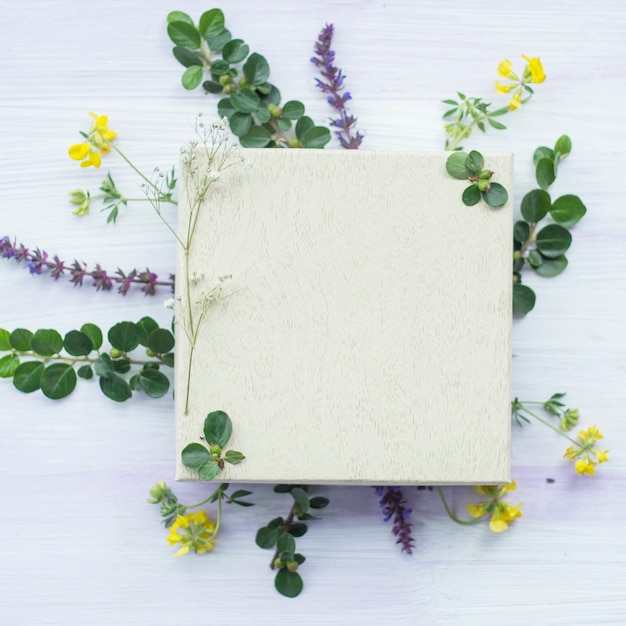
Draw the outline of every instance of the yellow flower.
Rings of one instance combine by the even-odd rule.
[[[89,113],[94,120],[89,133],[81,133],[84,137],[86,141],[71,146],[68,151],[70,158],[81,162],[81,167],[88,167],[93,166],[98,169],[101,164],[101,155],[110,152],[110,144],[116,136],[116,133],[108,128],[108,116]]]
[[[170,533],[167,539],[171,546],[180,543],[181,547],[174,556],[182,556],[192,550],[196,553],[203,553],[214,550],[214,538],[216,527],[213,521],[209,519],[204,511],[201,510],[195,513],[190,513],[177,517],[176,522],[172,525]]]
[[[501,486],[478,486],[473,489],[479,493],[489,498],[489,500],[476,504],[467,504],[467,510],[469,515],[475,518],[479,518],[491,513],[490,528],[493,532],[501,532],[507,529],[509,524],[514,520],[522,516],[521,511],[522,503],[514,506],[507,502],[500,500],[508,491],[516,490],[516,484],[514,480],[510,484]]]
[[[591,476],[595,476],[595,466],[599,463],[607,462],[609,450],[599,451],[593,445],[599,440],[604,438],[596,426],[592,426],[579,432],[577,446],[569,446],[566,450],[564,456],[567,460],[575,460],[575,469],[578,474],[586,474]]]
[[[575,467],[577,473],[582,474],[587,474],[591,476],[595,475],[594,466],[595,468],[596,463],[592,461],[588,458],[583,458],[585,459],[580,459],[576,460]]]
[[[501,61],[497,69],[498,74],[503,77],[508,79],[517,80],[517,76],[515,74],[512,70],[512,62],[508,59],[504,59],[506,60]]]
[[[529,63],[526,70],[529,71],[533,82],[538,84],[544,82],[546,78],[543,68],[542,64],[539,58],[534,57],[530,58],[524,55],[521,56]]]
[[[512,98],[509,103],[509,106],[510,110],[515,110],[520,107],[522,103],[521,98],[521,89],[518,89],[517,91]]]
[[[497,93],[501,94],[505,94],[510,92],[515,86],[515,84],[505,84],[498,82],[500,81],[495,81],[495,88]]]
[[[604,450],[606,451],[595,451],[595,454],[597,459],[599,463],[607,462],[608,460],[608,454],[609,450]]]
[[[532,90],[527,85],[531,83],[542,83],[546,78],[540,59],[536,57],[530,58],[524,55],[521,56],[527,61],[521,79],[513,72],[511,60],[506,59],[500,62],[497,69],[498,75],[510,81],[510,83],[504,83],[500,81],[495,81],[495,88],[497,93],[504,94],[517,90],[509,102],[509,110],[515,110],[521,106],[528,98],[522,100],[522,91],[525,89],[532,96]]]

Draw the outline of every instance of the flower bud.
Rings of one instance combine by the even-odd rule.
[[[145,352],[147,356],[152,357],[154,357],[158,354],[149,348],[146,348]]]
[[[298,563],[295,561],[288,561],[286,564],[287,569],[291,572],[295,572],[298,568]]]
[[[219,83],[223,86],[227,86],[225,85],[231,84],[232,80],[231,76],[227,74],[224,74],[219,77]]]
[[[276,118],[280,118],[283,112],[281,107],[277,106],[273,104],[269,104],[267,107],[272,117]]]
[[[488,190],[490,188],[490,184],[489,180],[482,179],[478,181],[477,185],[480,191],[484,192]]]
[[[288,146],[291,148],[299,148],[301,144],[300,143],[299,139],[297,137],[293,137],[288,140]]]
[[[220,456],[221,452],[221,448],[218,444],[214,444],[210,446],[209,450],[212,456]]]
[[[560,426],[561,430],[566,431],[570,430],[577,425],[579,418],[579,410],[575,408],[573,409],[567,409],[564,413],[562,418],[560,421]]]
[[[228,84],[223,86],[223,93],[227,94],[228,95],[233,93],[234,91],[234,87],[232,84]]]
[[[280,558],[276,558],[273,563],[273,568],[276,569],[281,569],[285,566]]]
[[[111,348],[109,352],[109,354],[111,357],[112,358],[118,358],[122,356],[124,354],[123,353],[120,349],[116,348]]]
[[[479,179],[486,180],[490,179],[494,172],[490,170],[484,169],[486,170],[482,170],[479,174]]]
[[[248,88],[250,85],[248,81],[245,77],[242,77],[239,83],[240,88]]]

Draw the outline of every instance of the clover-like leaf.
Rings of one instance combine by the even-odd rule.
[[[210,481],[214,479],[220,472],[220,468],[218,464],[212,459],[202,464],[198,469],[198,475],[200,479],[206,481]]]
[[[230,417],[223,411],[215,411],[208,414],[204,423],[204,434],[206,442],[219,445],[220,447],[224,447],[232,435],[232,423]]]
[[[518,284],[513,285],[513,306],[514,312],[521,315],[525,315],[534,308],[536,300],[536,296],[533,290],[528,286],[517,283]]]
[[[485,201],[491,208],[499,208],[505,205],[508,200],[508,193],[505,187],[499,183],[495,182],[492,182],[487,190],[485,190],[482,194]]]
[[[296,572],[291,572],[286,567],[278,571],[275,580],[275,588],[281,595],[292,598],[297,596],[303,591],[303,582],[301,576]]]
[[[235,465],[243,461],[246,457],[240,452],[233,450],[228,450],[224,455],[224,460],[229,463]]]
[[[71,365],[64,363],[56,363],[46,367],[42,373],[40,382],[42,393],[51,399],[60,399],[65,397],[71,393],[76,387],[77,378],[76,373]]]
[[[198,443],[190,443],[182,450],[181,457],[182,463],[187,467],[194,468],[198,468],[212,458],[206,447]]]
[[[461,151],[453,152],[448,158],[446,162],[446,170],[453,178],[461,180],[466,180],[472,175],[472,171],[467,166],[467,159],[469,155]]]

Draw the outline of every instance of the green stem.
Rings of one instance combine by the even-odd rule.
[[[436,487],[439,494],[445,509],[447,513],[451,520],[460,525],[468,526],[476,524],[480,522],[487,513],[484,514],[478,518],[470,520],[461,520],[454,515],[449,507],[442,490],[441,487]]]
[[[205,499],[197,503],[189,505],[185,505],[185,508],[188,509],[200,507],[210,501],[214,500],[217,495],[221,501],[221,495],[224,491],[226,487],[220,485],[212,494]]]
[[[522,411],[534,418],[540,422],[560,435],[567,439],[578,447],[580,443],[567,435],[562,431],[546,420],[545,420],[527,408],[522,403],[518,401],[519,406],[518,410]]]
[[[13,349],[8,351],[9,354],[26,357],[33,357],[45,363],[52,361],[59,361],[71,364],[72,365],[78,363],[88,363],[92,364],[96,362],[99,357],[80,356],[82,357],[66,357],[59,354],[48,356],[43,356],[38,354],[33,351],[20,351]],[[166,364],[159,355],[155,356],[156,360],[144,360],[130,359],[125,353],[121,356],[129,363],[135,365],[145,365],[145,364],[158,362],[160,364]]]

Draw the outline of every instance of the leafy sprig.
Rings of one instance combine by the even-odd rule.
[[[0,352],[7,352],[0,360],[0,378],[11,378],[16,389],[25,393],[31,393],[40,390],[48,398],[56,400],[64,398],[73,392],[79,379],[89,380],[97,376],[102,393],[113,401],[122,402],[130,398],[134,392],[143,391],[148,397],[159,398],[166,394],[170,386],[169,378],[159,369],[163,366],[174,367],[174,336],[168,329],[162,328],[151,317],[144,317],[138,323],[120,322],[110,328],[107,335],[111,347],[109,351],[102,351],[103,333],[99,327],[90,323],[84,324],[80,330],[71,330],[63,336],[55,329],[39,329],[35,333],[21,327],[11,332],[0,328]],[[149,359],[139,359],[130,354],[141,345]]]
[[[316,126],[311,118],[305,115],[305,105],[293,99],[281,105],[281,94],[277,87],[268,81],[271,69],[265,57],[257,53],[250,54],[250,47],[241,39],[233,39],[230,31],[225,28],[224,14],[220,9],[214,8],[202,14],[197,25],[189,15],[180,11],[171,12],[167,18],[167,32],[174,45],[173,56],[186,68],[182,76],[183,88],[190,90],[202,85],[207,92],[225,96],[218,103],[219,116],[228,118],[231,130],[239,139],[242,146],[248,148],[288,147],[323,148],[331,139],[330,131],[326,127]]]

